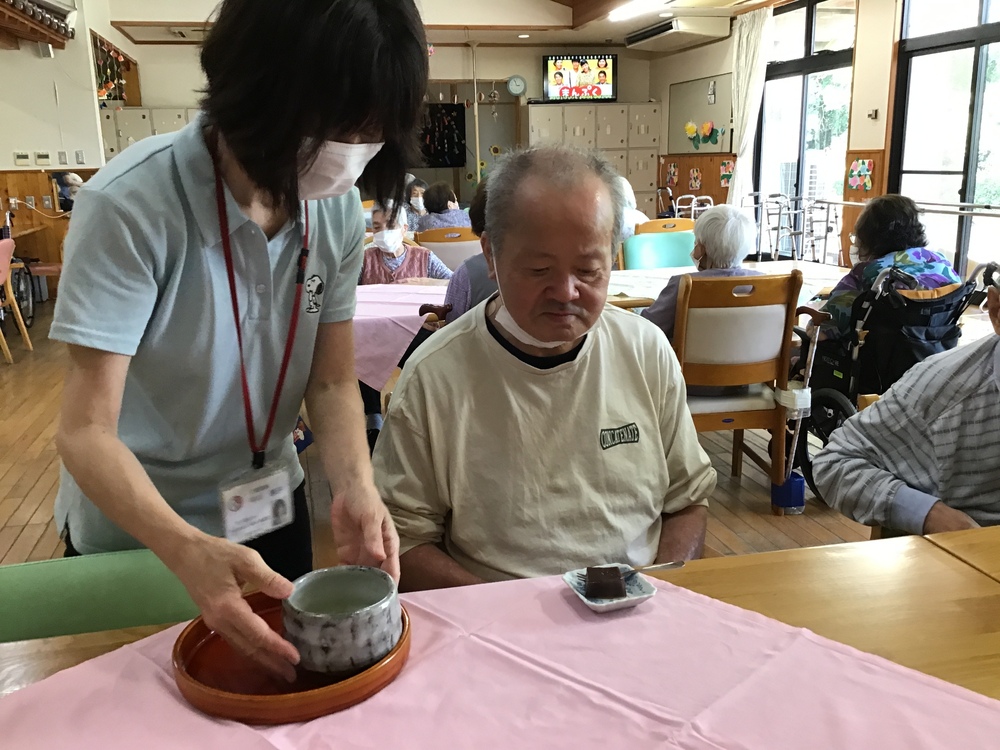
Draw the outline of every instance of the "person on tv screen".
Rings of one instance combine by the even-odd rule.
[[[596,83],[597,77],[595,73],[591,68],[588,61],[582,62],[578,80],[580,86],[591,85]]]
[[[597,67],[600,69],[605,69],[608,67],[608,63],[606,59],[602,58],[598,60]]]
[[[564,82],[564,76],[562,72],[556,71],[553,75],[551,86],[553,96],[554,95],[558,95],[559,89],[563,86]]]
[[[563,66],[563,62],[560,60],[556,60],[554,61],[553,62],[553,66],[556,71],[560,71],[561,70]]]
[[[599,70],[597,77],[597,81],[598,85],[608,85],[607,73],[603,70]]]

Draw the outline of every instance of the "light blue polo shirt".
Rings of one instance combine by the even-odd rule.
[[[134,453],[166,501],[188,522],[214,536],[223,533],[217,485],[250,467],[251,454],[246,433],[236,333],[218,220],[213,165],[202,135],[203,121],[197,120],[178,133],[148,138],[130,147],[95,175],[79,192],[65,244],[65,260],[50,338],[131,357],[119,422],[119,437]],[[354,190],[342,197],[310,202],[310,250],[297,336],[267,452],[268,464],[280,459],[291,467],[293,489],[304,479],[291,436],[307,385],[319,324],[351,320],[355,309],[355,290],[363,259],[364,218],[359,193]],[[227,188],[226,197],[247,369],[258,441],[262,438],[284,348],[294,299],[296,267],[303,240],[303,221],[290,222],[269,242],[261,229],[243,214]],[[70,528],[73,545],[83,554],[141,547],[90,502],[64,467],[55,506],[57,528]]]

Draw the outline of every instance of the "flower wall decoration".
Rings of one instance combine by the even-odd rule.
[[[700,149],[701,144],[709,144],[717,145],[721,136],[725,134],[725,128],[716,128],[714,121],[706,121],[699,126],[691,120],[685,126],[685,132],[686,136],[692,143],[696,150]]]

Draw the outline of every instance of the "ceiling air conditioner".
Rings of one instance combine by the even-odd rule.
[[[178,41],[195,42],[203,42],[206,34],[206,28],[203,26],[198,26],[194,27],[168,27],[167,32],[172,38]]]
[[[676,17],[627,35],[625,39],[627,48],[658,52],[675,51],[726,38],[730,33],[730,17],[700,16],[698,17]]]

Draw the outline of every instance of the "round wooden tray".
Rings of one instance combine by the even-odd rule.
[[[332,681],[329,677],[299,669],[296,682],[290,683],[270,674],[234,650],[199,617],[182,631],[173,648],[174,676],[180,692],[189,703],[207,714],[250,724],[279,724],[306,721],[345,709],[367,699],[391,683],[403,668],[410,652],[410,625],[405,606],[402,610],[402,634],[395,648],[379,662],[358,675],[339,681]],[[258,592],[245,597],[252,608],[278,633],[283,633],[281,602]]]

